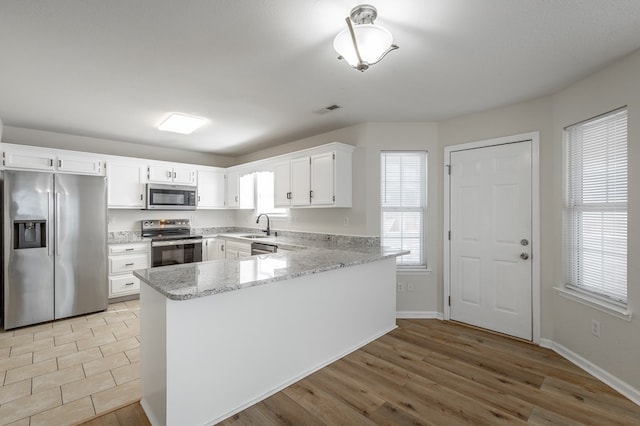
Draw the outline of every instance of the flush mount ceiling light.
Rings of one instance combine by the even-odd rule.
[[[207,120],[205,118],[193,116],[185,114],[176,113],[172,113],[169,117],[158,126],[159,130],[183,134],[190,134],[198,128],[202,126]]]
[[[338,59],[343,59],[353,68],[362,72],[369,68],[369,66],[379,62],[391,51],[400,47],[393,43],[393,35],[386,29],[374,24],[377,14],[376,8],[370,5],[364,4],[355,7],[351,10],[350,17],[344,18],[347,24],[347,28],[338,34],[334,40],[334,48],[339,55]],[[355,25],[352,25],[352,20]]]

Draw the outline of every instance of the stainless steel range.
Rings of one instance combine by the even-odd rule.
[[[190,219],[161,219],[159,220],[143,220],[141,223],[143,237],[151,237],[151,253],[152,267],[172,265],[196,262],[202,261],[202,236],[191,235]]]

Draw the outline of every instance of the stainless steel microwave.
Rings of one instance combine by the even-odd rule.
[[[146,199],[146,208],[149,210],[196,210],[197,192],[196,187],[187,186],[152,184],[147,184]]]

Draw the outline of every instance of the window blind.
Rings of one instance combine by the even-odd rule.
[[[427,266],[424,251],[424,223],[426,203],[426,151],[386,151],[381,153],[381,244],[397,250],[410,250],[411,254],[397,257],[397,265],[406,266]]]
[[[564,209],[566,274],[567,286],[601,296],[622,304],[627,304],[627,130],[627,110],[624,108],[569,127],[565,129],[566,145],[566,200]]]

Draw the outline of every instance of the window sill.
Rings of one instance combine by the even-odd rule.
[[[427,267],[397,267],[396,269],[396,273],[399,274],[413,275],[424,274],[428,274],[432,273],[432,269],[431,269]]]
[[[560,296],[593,308],[600,311],[624,320],[630,322],[632,317],[632,313],[628,308],[624,308],[611,303],[608,303],[598,298],[573,290],[562,287],[554,287]]]

